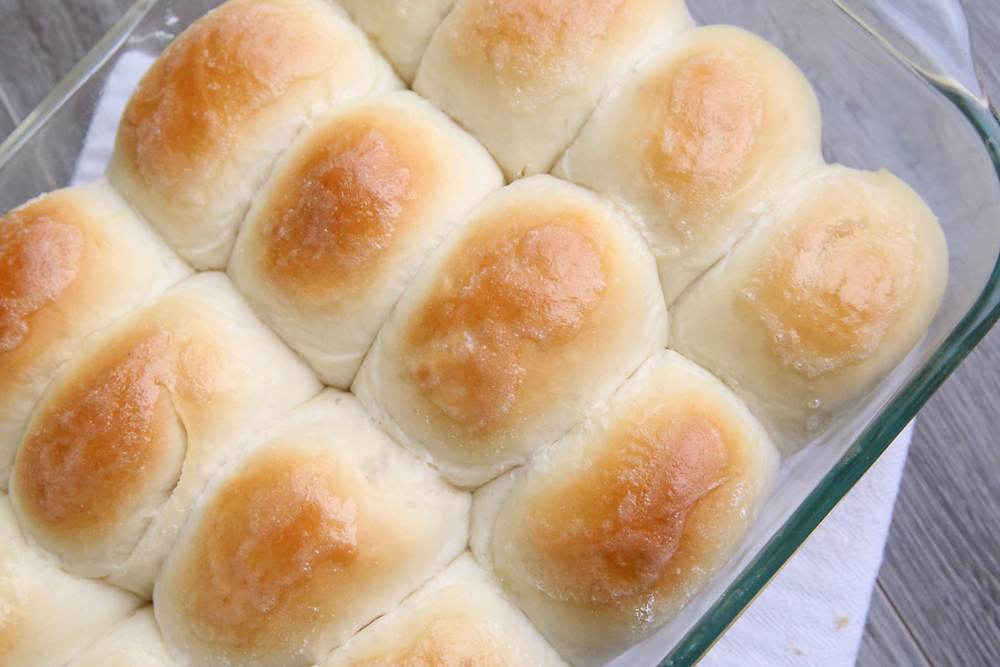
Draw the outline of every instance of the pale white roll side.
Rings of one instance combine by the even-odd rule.
[[[7,497],[0,494],[0,663],[5,667],[62,667],[74,657],[123,620],[143,603],[140,598],[102,582],[77,578],[68,574],[27,544],[21,532]]]
[[[435,31],[455,4],[455,0],[337,0],[342,5],[393,65],[405,82],[411,83],[415,76],[421,59]]]
[[[260,187],[278,155],[289,145],[306,121],[334,102],[402,87],[389,65],[342,9],[330,0],[230,0],[191,25],[160,55],[138,85],[123,114],[108,175],[113,185],[153,226],[176,251],[198,269],[223,269],[254,193]]]
[[[811,173],[785,196],[773,218],[755,229],[735,247],[730,256],[703,276],[674,306],[670,346],[701,364],[732,385],[767,426],[784,454],[792,454],[814,439],[841,411],[853,404],[896,367],[924,335],[943,297],[948,275],[948,252],[945,237],[932,211],[908,185],[885,170],[873,174],[830,165]]]
[[[156,572],[206,481],[258,428],[316,395],[322,387],[311,372],[273,333],[257,320],[223,273],[201,273],[168,290],[159,300],[125,317],[93,339],[60,372],[33,413],[11,477],[11,498],[25,531],[58,557],[70,572],[104,578],[149,598]]]
[[[352,388],[389,433],[460,486],[475,487],[517,464],[566,433],[593,406],[607,399],[644,360],[665,346],[667,316],[653,258],[627,213],[590,191],[549,176],[536,176],[510,185],[493,194],[464,221],[427,260],[381,331]]]
[[[0,489],[7,490],[11,469],[28,417],[59,367],[78,351],[84,339],[191,273],[191,269],[180,260],[142,223],[103,180],[84,187],[70,188],[46,194],[21,206],[0,218]]]
[[[701,274],[724,255],[755,221],[761,218],[768,200],[784,191],[809,170],[822,165],[820,108],[811,85],[795,64],[770,43],[742,29],[729,26],[711,26],[688,31],[645,60],[628,82],[601,104],[557,166],[555,174],[622,200],[639,212],[644,222],[644,233],[657,259],[668,306]]]
[[[631,70],[641,58],[694,24],[682,0],[458,0],[427,48],[413,84],[415,90],[458,121],[484,144],[499,162],[509,180],[549,171],[591,114],[602,96]]]
[[[563,656],[576,665],[601,665],[653,633],[678,614],[731,558],[742,543],[776,477],[779,457],[766,432],[741,401],[714,376],[672,351],[663,351],[646,363],[605,406],[560,441],[537,456],[528,467],[513,471],[475,493],[471,547],[478,560],[492,570],[520,607]]]
[[[567,667],[562,659],[524,615],[511,604],[500,589],[467,552],[457,558],[448,568],[406,599],[392,611],[361,631],[343,647],[334,651],[320,667],[381,667],[442,665],[469,667]]]
[[[156,582],[154,608],[168,645],[202,667],[238,664],[259,667],[301,667],[318,662],[378,616],[387,613],[463,551],[467,543],[470,497],[450,486],[379,430],[354,396],[328,389],[269,432],[246,456],[230,465],[198,502],[197,508]]]
[[[302,134],[278,163],[263,191],[258,195],[239,236],[228,270],[235,283],[264,321],[309,362],[325,383],[343,389],[348,388],[379,329],[427,256],[474,206],[504,183],[501,172],[484,148],[425,100],[410,92],[394,92],[343,105]]]
[[[152,607],[147,605],[74,659],[67,667],[187,667],[172,658],[168,652],[155,618]]]

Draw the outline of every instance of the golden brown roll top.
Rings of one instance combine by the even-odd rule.
[[[578,664],[601,664],[656,631],[697,595],[740,546],[769,490],[777,469],[778,456],[766,433],[745,407],[718,379],[672,351],[663,351],[646,363],[604,407],[526,467],[512,472],[476,492],[471,543],[478,560],[491,568],[527,615],[565,657]]]
[[[555,174],[622,200],[641,213],[646,237],[657,258],[668,305],[696,278],[723,255],[761,214],[764,203],[823,161],[820,152],[821,125],[819,105],[809,82],[792,62],[768,42],[744,30],[728,26],[710,26],[686,32],[645,61],[629,81],[598,108],[558,165]]]
[[[434,32],[454,5],[456,0],[337,0],[386,56],[404,80],[408,83],[412,82],[423,54],[429,43]]]
[[[397,92],[343,105],[300,137],[282,159],[248,215],[229,266],[230,275],[261,317],[310,363],[326,383],[346,390],[385,319],[425,258],[470,209],[503,183],[501,172],[485,150],[434,107],[411,92]]]
[[[63,571],[25,542],[7,496],[0,494],[0,663],[5,667],[61,667],[124,619],[142,603],[140,599],[116,587],[100,582],[76,578]]]
[[[155,619],[152,606],[147,605],[75,658],[67,667],[183,667],[169,655]]]
[[[448,485],[378,430],[353,396],[329,390],[296,411],[289,421],[275,428],[246,457],[234,462],[203,497],[157,582],[154,602],[157,618],[169,644],[199,665],[244,665],[295,667],[314,664],[376,617],[387,612],[464,550],[467,538],[469,497]]]
[[[153,297],[191,272],[144,226],[106,183],[100,182],[88,186],[57,191],[33,200],[0,218],[0,430],[0,489],[7,489],[11,466],[31,411],[60,366],[78,349],[85,337],[105,327],[146,299]]]
[[[159,565],[207,478],[258,426],[316,395],[321,387],[306,367],[253,316],[222,274],[207,273],[194,276],[166,293],[159,301],[122,319],[90,343],[60,373],[43,398],[29,423],[11,478],[11,496],[25,530],[56,555],[70,571],[89,577],[105,577],[148,598]]]
[[[140,211],[179,254],[200,269],[224,269],[240,224],[254,195],[280,151],[287,146],[308,118],[328,103],[400,86],[391,69],[339,7],[326,0],[231,0],[193,24],[170,45],[143,78],[124,112],[109,173],[113,185]]]
[[[666,314],[652,256],[623,212],[590,192],[545,175],[506,186],[477,208],[429,259],[401,299],[365,361],[352,389],[393,436],[439,468],[448,479],[464,487],[481,484],[562,435],[594,404],[606,398],[653,352],[665,346]]]
[[[459,0],[432,39],[414,81],[414,90],[433,102],[477,137],[497,159],[509,179],[547,172],[576,135],[602,95],[650,51],[693,23],[682,0]]]
[[[565,663],[526,618],[513,606],[467,551],[454,561],[447,569],[410,596],[391,612],[364,629],[342,648],[335,650],[321,667],[426,667],[449,666],[474,667],[565,667]]]
[[[941,300],[947,283],[948,257],[945,237],[932,212],[914,191],[886,170],[871,174],[833,165],[811,173],[790,192],[773,219],[739,243],[729,258],[708,273],[675,305],[671,346],[707,367],[739,390],[786,454],[801,448],[839,410],[861,397],[903,360],[926,331]]]

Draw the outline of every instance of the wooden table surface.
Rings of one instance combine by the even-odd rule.
[[[1000,423],[1000,331],[992,332],[922,411],[902,484],[885,558],[876,588],[858,666],[879,667],[890,665],[984,667],[1000,666],[1000,442],[995,425]],[[0,140],[4,139],[55,84],[123,13],[132,0],[0,0]],[[1000,100],[1000,0],[966,0],[981,74],[993,99]]]

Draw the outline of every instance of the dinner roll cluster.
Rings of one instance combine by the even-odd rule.
[[[228,269],[235,283],[265,321],[308,361],[326,384],[347,390],[386,317],[427,256],[472,208],[504,183],[502,175],[487,151],[443,114],[413,92],[396,92],[342,105],[304,132],[282,157],[242,226]]]
[[[523,610],[566,657],[580,663],[599,664],[643,638],[669,618],[673,617],[729,558],[742,541],[777,472],[778,456],[766,433],[741,402],[715,377],[673,351],[659,351],[624,384],[613,398],[526,467],[519,468],[477,490],[474,508],[472,550],[480,561],[489,565]]]
[[[126,106],[105,180],[43,195],[0,218],[0,664],[9,667],[340,667],[441,664],[492,667],[597,667],[651,636],[695,598],[740,550],[778,477],[780,455],[799,451],[849,411],[915,347],[932,320],[947,282],[947,247],[934,214],[898,177],[822,163],[819,104],[803,73],[773,45],[736,27],[695,27],[682,0],[231,0],[188,27],[154,62]]]
[[[761,215],[761,206],[821,162],[819,104],[808,81],[788,58],[768,42],[743,30],[728,26],[708,26],[689,31],[642,63],[632,77],[600,106],[559,163],[555,174],[626,202],[641,213],[644,235],[657,258],[665,299],[671,304],[692,281],[721,258]]]
[[[765,422],[787,454],[801,449],[823,423],[885,376],[913,348],[928,327],[943,296],[948,270],[945,237],[928,205],[901,180],[884,170],[874,174],[837,166],[816,169],[785,194],[772,217],[751,232],[724,263],[712,268],[675,306],[671,346],[710,369],[735,386]]]
[[[437,466],[445,477],[463,487],[477,487],[555,440],[611,394],[650,354],[666,346],[667,313],[657,282],[654,260],[624,211],[591,192],[544,174],[512,183],[487,199],[444,241],[410,285],[369,352],[353,389],[394,437]]]
[[[222,473],[214,486],[197,502],[195,512],[163,569],[154,596],[154,609],[166,636],[197,665],[313,665],[375,618],[387,612],[461,553],[467,545],[470,496],[451,487],[377,428],[353,396],[330,389],[293,412]]]
[[[222,11],[212,12],[189,28],[163,52],[143,78],[123,113],[109,174],[115,186],[179,254],[199,270],[224,269],[240,225],[254,196],[276,159],[310,118],[332,102],[401,87],[400,81],[342,9],[325,0],[231,0]]]
[[[190,268],[180,262],[104,181],[87,186],[56,191],[29,202],[0,218],[0,415],[0,488],[6,491],[13,462],[31,413],[61,365],[76,354],[86,338],[192,273]]]
[[[7,497],[0,493],[0,602],[0,656],[6,666],[59,667],[66,664],[103,635],[121,623],[142,604],[142,600],[117,587],[98,581],[75,577],[65,572],[41,551],[33,547],[23,535]]]
[[[442,573],[410,596],[392,611],[361,631],[340,650],[334,651],[320,667],[366,667],[370,665],[533,665],[539,667],[567,667],[565,663],[520,611],[512,605],[502,591],[467,551],[460,556]]]
[[[644,56],[693,24],[683,0],[457,0],[453,9],[435,33],[417,72],[412,88],[457,120],[489,149],[509,179],[548,172],[593,111],[600,98]]]
[[[182,523],[210,477],[257,428],[320,392],[320,384],[299,359],[256,319],[223,274],[206,271],[180,283],[155,302],[124,317],[93,338],[73,360],[65,364],[36,407],[25,433],[10,480],[11,500],[27,533],[59,558],[68,571],[87,577],[104,577],[147,598],[152,594],[153,580]]]

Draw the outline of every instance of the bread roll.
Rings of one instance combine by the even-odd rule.
[[[478,560],[491,568],[525,613],[562,654],[574,664],[601,664],[656,631],[700,592],[740,546],[776,476],[778,456],[763,427],[718,379],[672,351],[661,352],[645,364],[601,410],[535,459],[528,468],[515,470],[475,493],[471,547]]]
[[[822,163],[820,109],[811,85],[792,62],[768,42],[744,30],[728,26],[710,26],[684,33],[645,61],[624,88],[615,91],[595,112],[557,167],[555,174],[625,201],[642,215],[647,240],[657,257],[663,287],[668,306],[695,279],[722,256],[760,215],[764,202]]]
[[[198,502],[198,507],[157,581],[154,600],[157,618],[168,642],[199,666],[241,665],[295,667],[314,664],[376,617],[389,611],[411,592],[447,565],[466,546],[470,498],[447,484],[379,431],[354,397],[330,389],[295,412],[290,421],[277,427],[245,458],[234,463]]]
[[[142,603],[140,599],[106,583],[76,578],[63,571],[28,545],[23,538],[7,497],[0,494],[0,663],[5,667],[62,667],[72,658],[125,618]]]
[[[345,646],[333,652],[321,667],[396,667],[400,666],[509,667],[565,667],[565,663],[525,617],[507,601],[501,591],[467,552],[440,574],[408,598],[391,612],[364,629]]]
[[[88,335],[105,327],[145,299],[155,296],[190,272],[103,181],[84,187],[65,189],[39,197],[0,218],[0,489],[7,490],[13,460],[31,411],[61,364],[70,358]]]
[[[295,355],[258,321],[222,274],[204,272],[174,287],[155,303],[124,318],[86,346],[56,377],[30,420],[11,478],[11,497],[24,529],[60,558],[66,569],[81,576],[102,577],[147,597],[160,564],[207,478],[257,427],[319,393],[319,383]]]
[[[306,120],[331,102],[401,86],[389,66],[341,9],[328,0],[231,0],[193,24],[172,43],[143,78],[124,111],[109,172],[112,184],[144,215],[175,250],[199,269],[224,269],[238,229],[256,189],[261,185],[278,154],[290,143]]]
[[[171,658],[164,643],[151,606],[146,606],[105,636],[70,663],[67,667],[183,667]]]
[[[431,105],[411,92],[396,92],[344,105],[297,139],[290,151],[282,157],[243,226],[229,268],[230,275],[261,317],[313,366],[324,382],[346,390],[378,330],[427,255],[474,205],[503,184],[501,172],[485,150]]]
[[[477,137],[495,156],[509,179],[549,171],[610,87],[627,74],[643,56],[693,24],[683,0],[458,0],[427,48],[413,85],[414,90],[433,102]]]
[[[435,30],[455,4],[455,0],[339,0],[352,17],[386,56],[407,84],[412,82],[423,54],[428,45]]]
[[[806,445],[836,412],[858,399],[901,362],[926,331],[941,300],[947,282],[948,256],[945,237],[931,210],[905,183],[886,171],[867,173],[832,165],[811,173],[786,196],[775,216],[739,243],[728,258],[705,275],[675,304],[671,346],[716,373],[741,393],[766,425],[786,455]]]
[[[605,399],[652,353],[665,347],[666,312],[652,257],[625,213],[588,191],[548,176],[537,176],[505,187],[477,208],[429,259],[403,296],[365,360],[353,390],[394,437],[440,469],[449,480],[461,486],[478,486],[561,436],[595,404]]]

